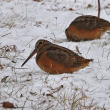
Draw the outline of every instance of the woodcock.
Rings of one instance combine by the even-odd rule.
[[[56,74],[67,73],[71,73],[85,67],[89,64],[92,59],[86,59],[78,55],[72,51],[64,47],[59,46],[52,43],[46,40],[38,40],[35,46],[35,48],[28,58],[25,61],[22,65],[23,66],[33,55],[37,53],[36,58],[36,62],[39,67],[43,70],[51,74]]]
[[[67,39],[74,41],[90,40],[99,39],[100,39],[103,34],[108,30],[110,30],[110,23],[107,21],[103,19],[99,18],[95,16],[87,15],[83,16],[80,16],[78,17],[74,20],[73,20],[69,26],[65,31],[65,32]]]

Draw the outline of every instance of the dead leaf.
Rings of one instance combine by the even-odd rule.
[[[45,94],[45,92],[41,94],[44,96]]]
[[[36,96],[38,94],[35,92],[30,92],[31,95]]]
[[[1,82],[6,82],[6,79],[10,76],[5,76],[2,80],[1,78]]]
[[[4,50],[6,52],[14,52],[12,51],[17,52],[17,48],[16,45],[6,45],[1,48],[0,49]]]
[[[2,103],[4,108],[15,108],[13,104],[13,103],[8,102],[4,102]]]
[[[63,85],[60,86],[53,89],[54,90],[59,91],[62,87],[63,89]]]
[[[12,61],[12,63],[17,63],[14,61]]]
[[[0,63],[0,69],[3,69],[3,67]]]
[[[73,9],[71,8],[68,10],[73,11]]]
[[[51,94],[46,94],[47,97],[49,97],[49,96],[55,99],[55,97]]]
[[[25,80],[26,82],[31,81],[31,79],[27,79]]]
[[[38,25],[42,24],[42,21],[38,21],[40,22],[36,22],[36,25]]]
[[[90,4],[89,3],[87,7],[90,8],[94,6]]]
[[[78,91],[80,89],[77,87],[75,87],[75,91]]]

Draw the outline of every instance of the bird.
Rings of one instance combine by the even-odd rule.
[[[73,73],[74,71],[78,71],[80,69],[84,68],[92,61],[94,60],[92,59],[86,59],[81,56],[77,55],[76,53],[71,50],[66,48],[52,43],[47,40],[41,39],[37,41],[35,45],[35,49],[33,51],[29,56],[24,62],[21,66],[22,67],[33,55],[37,53],[36,58],[36,62],[37,64],[41,69],[42,70],[50,74],[56,74],[69,73]]]
[[[79,42],[82,41],[92,40],[96,39],[100,39],[102,35],[104,35],[107,30],[110,30],[110,23],[108,21],[98,17],[90,15],[82,15],[84,16],[80,16],[75,19],[71,22],[69,26],[65,31],[66,36],[68,40],[73,41]]]

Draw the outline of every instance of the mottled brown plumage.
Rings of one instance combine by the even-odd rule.
[[[102,19],[95,16],[88,15],[84,16],[80,16],[78,17],[74,20],[73,20],[69,26],[65,31],[66,37],[70,40],[74,41],[89,40],[100,39],[101,36],[108,30],[110,30],[110,23],[107,21],[103,19]]]
[[[86,59],[78,55],[72,51],[64,47],[59,46],[52,43],[46,40],[38,40],[35,46],[35,49],[34,50],[22,65],[22,66],[36,53],[37,53],[36,60],[36,62],[41,69],[49,73],[53,74],[70,73],[71,73],[87,66],[92,59]]]

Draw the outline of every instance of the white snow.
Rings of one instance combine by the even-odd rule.
[[[110,110],[110,34],[106,33],[101,39],[97,40],[82,42],[69,42],[66,38],[65,34],[65,30],[73,20],[77,17],[81,15],[93,15],[97,16],[98,12],[97,5],[97,0],[75,0],[57,0],[44,0],[40,2],[35,1],[31,0],[0,0],[0,65],[4,66],[0,70],[0,80],[2,80],[5,76],[9,76],[5,82],[0,82],[0,103],[4,102],[4,101],[8,101],[12,103],[17,107],[24,107],[23,110],[69,110],[79,110],[79,107],[81,110],[86,109],[90,110],[94,109],[99,110],[103,109]],[[36,64],[35,60],[35,56],[28,61],[22,68],[21,66],[22,64],[32,51],[34,48],[36,42],[40,39],[45,39],[50,41],[58,45],[68,48],[77,53],[76,46],[78,46],[82,56],[89,59],[91,58],[95,60],[87,67],[78,71],[74,72],[73,74],[69,74],[65,73],[60,75],[51,75],[41,70]],[[100,0],[101,4],[101,10],[100,17],[106,20],[110,21],[110,0]],[[75,101],[79,98],[78,106],[72,109],[72,105],[75,93]],[[62,85],[64,86],[58,91],[55,90]],[[88,8],[88,4],[90,4],[94,7]],[[6,51],[7,48],[11,48],[10,51]],[[68,10],[72,7],[73,11]],[[3,109],[1,104],[0,104],[1,110]],[[12,48],[14,44],[16,48]],[[46,96],[49,94],[54,96]],[[15,108],[18,109],[23,109],[21,108]],[[33,94],[29,93],[32,92]]]

